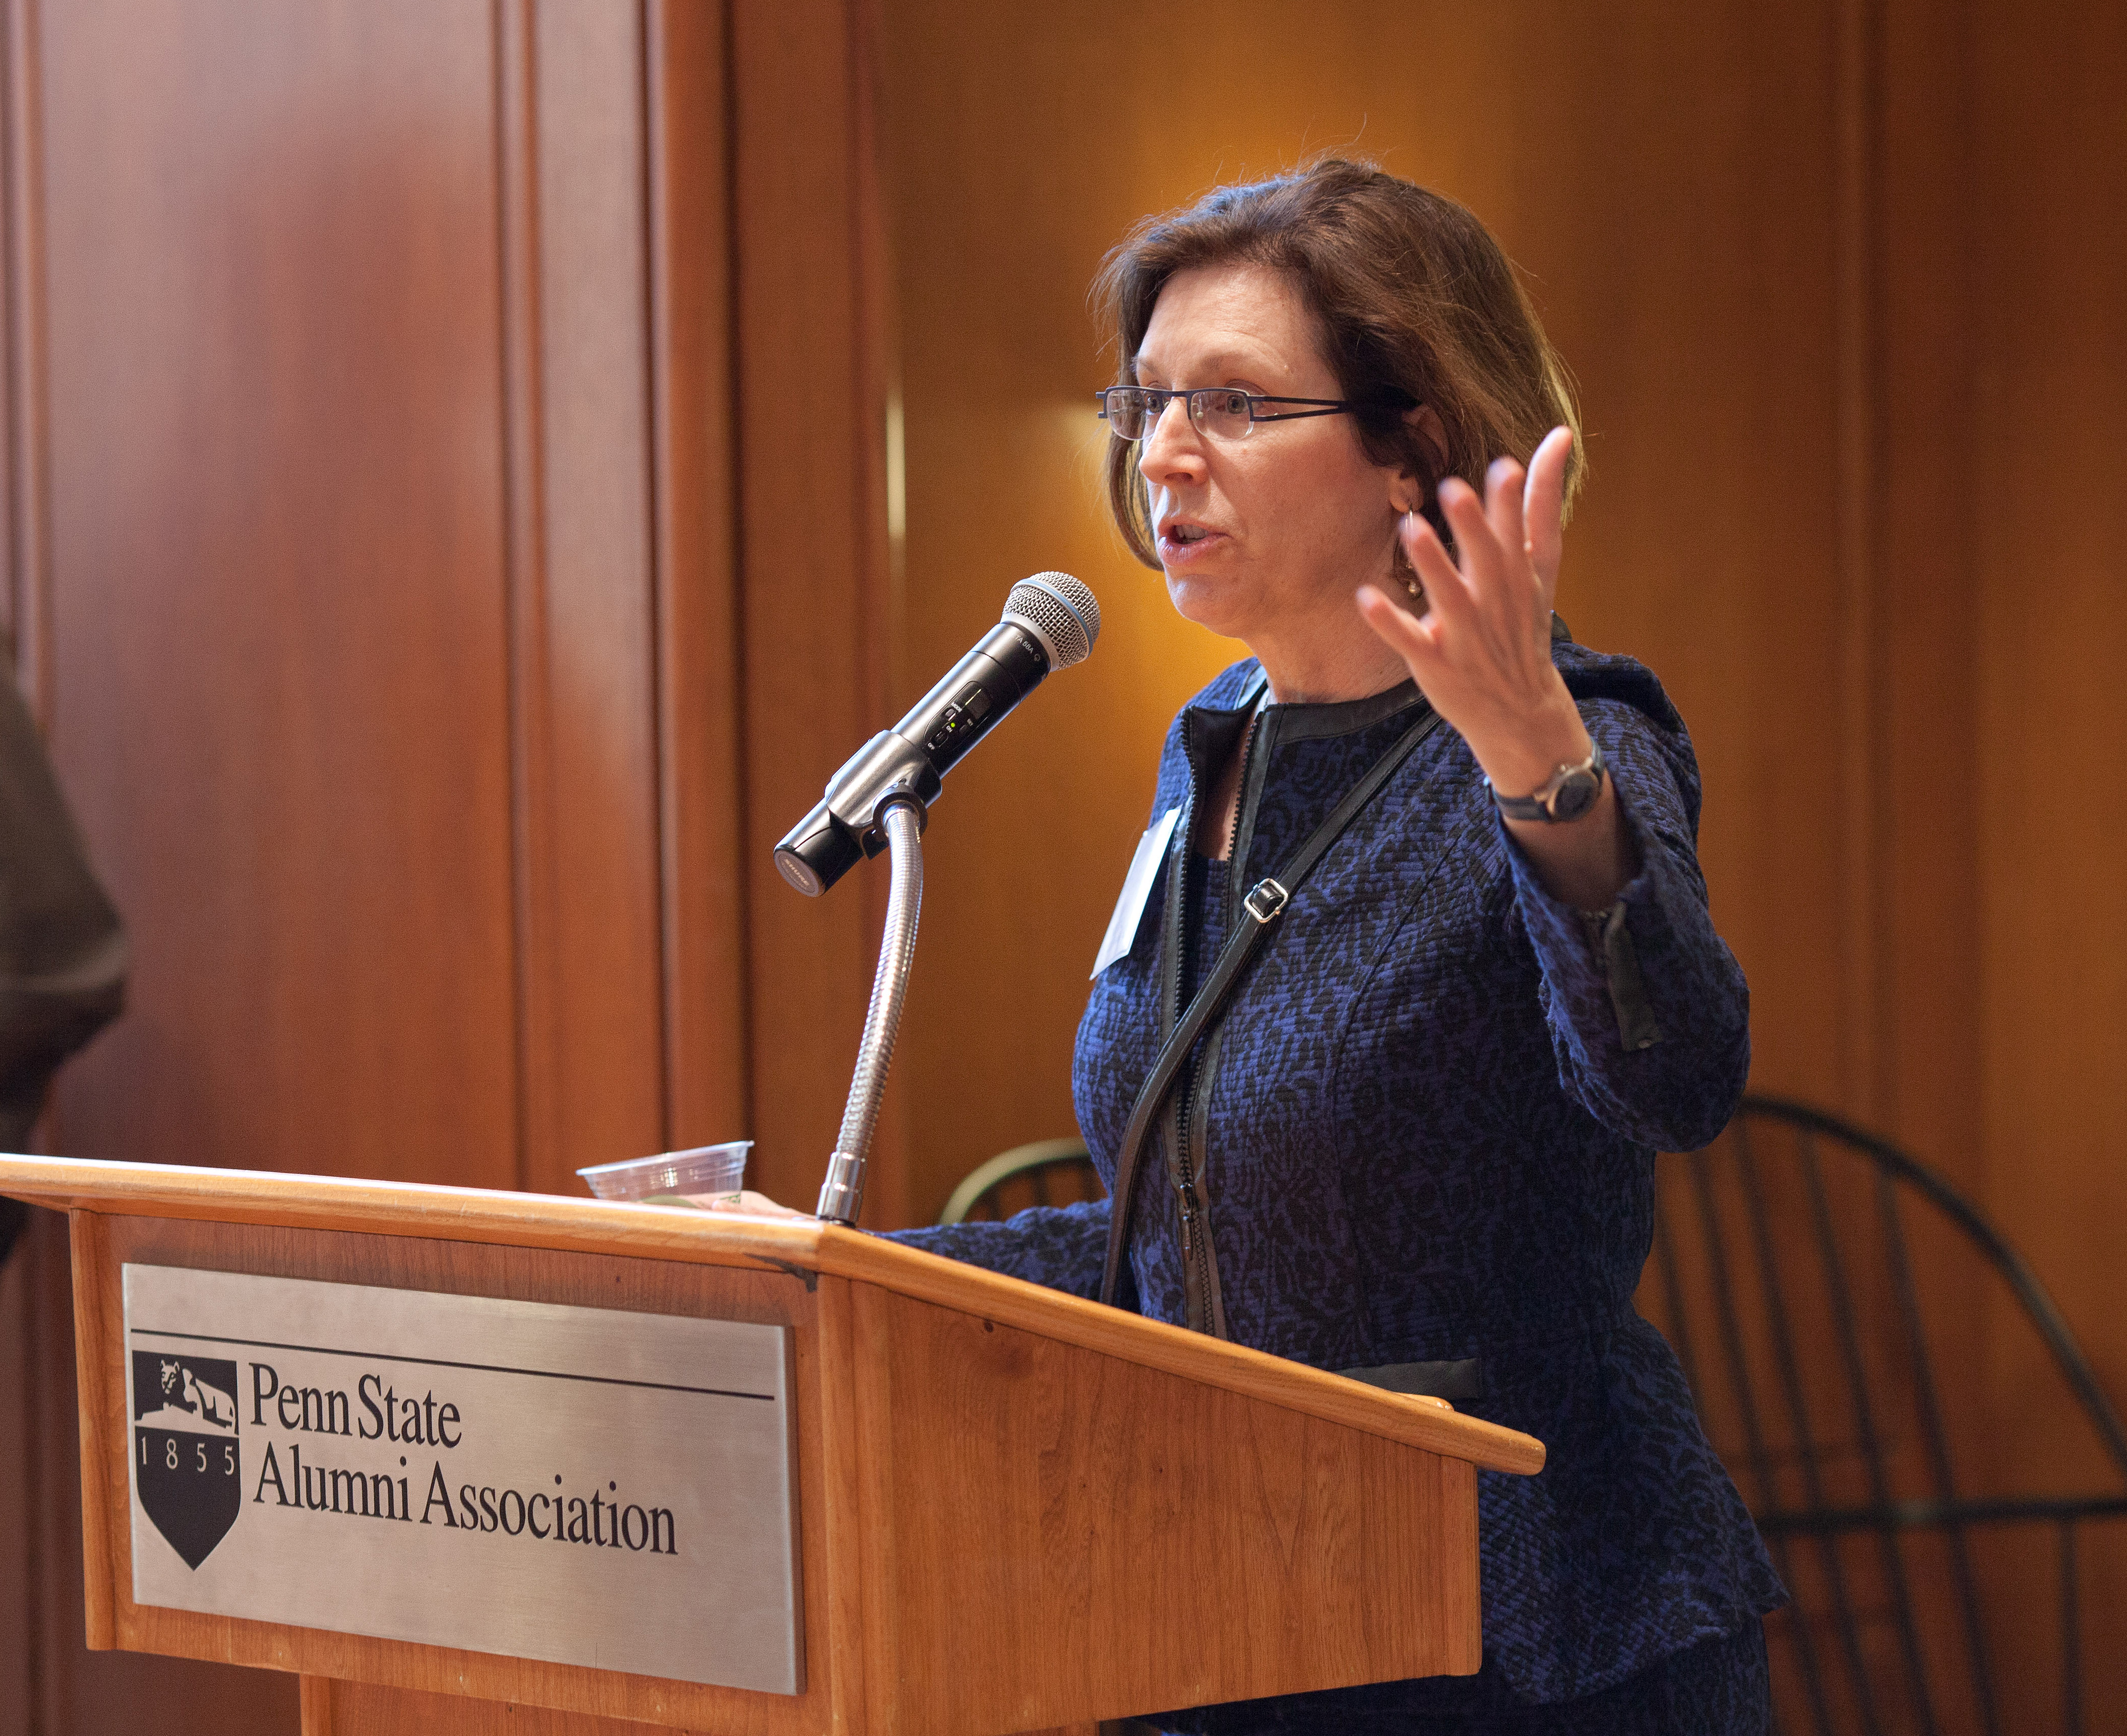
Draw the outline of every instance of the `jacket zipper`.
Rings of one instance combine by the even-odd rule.
[[[1239,749],[1240,776],[1237,783],[1234,811],[1229,826],[1226,860],[1229,865],[1229,891],[1236,881],[1239,866],[1234,858],[1237,849],[1242,816],[1246,804],[1248,762],[1253,740],[1262,713],[1259,702],[1251,715]]]
[[[1205,1071],[1198,1062],[1191,1065],[1175,1103],[1174,1128],[1177,1176],[1174,1185],[1180,1216],[1185,1282],[1193,1293],[1195,1313],[1203,1331],[1214,1332],[1217,1314],[1211,1290],[1211,1264],[1208,1249],[1209,1230],[1191,1157],[1191,1130],[1200,1108],[1197,1090]],[[1227,842],[1227,859],[1229,880],[1239,871],[1234,858],[1246,797],[1249,756],[1261,711],[1259,702],[1250,717],[1238,750],[1240,771]],[[1174,1020],[1180,1017],[1177,972]]]

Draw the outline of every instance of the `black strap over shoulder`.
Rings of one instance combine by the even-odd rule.
[[[1442,720],[1428,704],[1422,706],[1423,714],[1354,786],[1284,866],[1281,878],[1265,877],[1250,889],[1242,901],[1248,920],[1237,924],[1215,961],[1213,969],[1160,1050],[1135,1102],[1117,1156],[1110,1232],[1100,1294],[1101,1301],[1113,1305],[1125,1249],[1137,1175],[1150,1131],[1187,1058],[1201,1036],[1220,1017],[1249,965],[1277,928],[1288,904],[1322,857],[1411,753]],[[1189,838],[1181,837],[1170,859],[1168,897],[1181,896],[1177,864],[1191,846]]]

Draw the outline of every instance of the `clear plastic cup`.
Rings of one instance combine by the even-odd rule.
[[[599,1199],[626,1201],[664,1200],[704,1206],[737,1202],[751,1140],[727,1142],[583,1168],[576,1171]]]

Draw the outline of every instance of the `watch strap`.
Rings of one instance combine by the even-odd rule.
[[[1561,816],[1556,808],[1560,795],[1576,781],[1592,782],[1597,796],[1608,765],[1599,745],[1591,741],[1591,752],[1585,759],[1576,764],[1561,764],[1545,783],[1528,797],[1504,797],[1486,780],[1499,811],[1507,818],[1547,823],[1578,817],[1592,802],[1577,808],[1572,814]]]

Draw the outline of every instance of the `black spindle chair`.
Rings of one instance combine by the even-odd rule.
[[[1075,1137],[1035,1142],[1011,1148],[978,1166],[959,1183],[938,1219],[940,1225],[1001,1218],[1032,1205],[1059,1205],[1099,1199],[1102,1191],[1083,1141]]]
[[[2127,1516],[2127,1431],[2057,1308],[2023,1257],[1939,1174],[1886,1142],[1803,1104],[1751,1095],[1715,1146],[1659,1165],[1655,1247],[1641,1299],[1679,1353],[1708,1431],[1744,1494],[1795,1601],[1770,1623],[1779,1727],[1820,1733],[2082,1731],[2086,1709],[2078,1534],[2089,1521]],[[2052,1390],[2052,1406],[2019,1395],[2016,1417],[1978,1415],[1975,1384],[1940,1379],[1935,1358],[1960,1346]],[[2031,1558],[2034,1526],[2054,1530],[2051,1568]],[[2050,1649],[2059,1660],[2058,1718],[2049,1715]],[[2035,1564],[2047,1597],[2004,1594],[2027,1586]],[[2023,1346],[2013,1359],[1999,1355],[2010,1333]],[[2033,1480],[2068,1490],[2032,1492]]]

